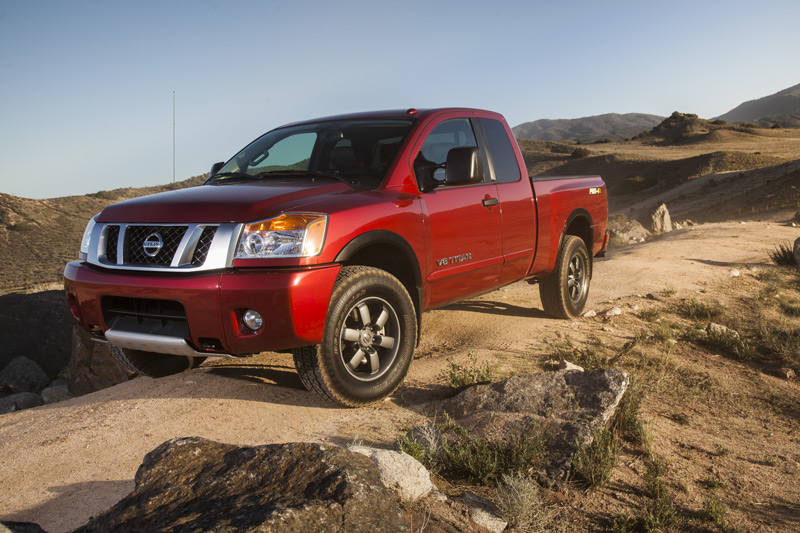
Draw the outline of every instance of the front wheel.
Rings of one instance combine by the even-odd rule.
[[[566,235],[562,244],[553,272],[540,280],[540,296],[544,310],[547,314],[556,318],[576,318],[582,311],[587,301],[591,274],[591,264],[589,254],[583,240],[576,236]]]
[[[406,289],[394,276],[380,269],[362,266],[342,267],[331,295],[322,344],[293,350],[294,362],[301,380],[306,388],[340,404],[351,407],[365,405],[385,398],[397,388],[406,375],[412,359],[416,340],[417,323],[414,305]]]

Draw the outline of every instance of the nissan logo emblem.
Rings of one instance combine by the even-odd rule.
[[[155,257],[163,247],[163,238],[158,232],[154,232],[147,236],[143,243],[143,249],[145,254],[150,257]]]

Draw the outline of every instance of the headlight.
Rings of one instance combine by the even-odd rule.
[[[239,240],[235,259],[279,258],[290,257],[310,257],[318,255],[321,251],[326,230],[327,216],[320,214],[285,214],[274,218],[246,225]]]
[[[91,238],[93,230],[96,224],[96,219],[98,215],[95,215],[87,224],[82,238],[80,250],[80,255],[81,259],[85,260],[87,258],[89,249],[91,242]]]

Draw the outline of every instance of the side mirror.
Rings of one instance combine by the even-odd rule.
[[[225,163],[223,162],[217,162],[212,165],[208,178],[212,177],[223,167]]]
[[[478,153],[478,149],[474,147],[460,147],[453,148],[448,151],[445,167],[445,185],[461,185],[477,183],[483,180],[483,172],[481,160]]]

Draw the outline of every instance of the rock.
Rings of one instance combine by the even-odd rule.
[[[75,322],[69,310],[63,290],[55,290],[29,294],[8,294],[0,296],[0,370],[17,356],[25,356],[37,363],[50,377],[55,377],[59,370],[67,365],[70,356],[69,347],[70,332]]]
[[[48,533],[36,523],[24,522],[0,521],[0,533]]]
[[[794,370],[790,368],[786,367],[782,367],[781,369],[780,367],[780,374],[783,378],[788,380],[792,380],[796,378],[796,374]]]
[[[8,387],[13,393],[26,392],[39,392],[50,383],[50,379],[41,367],[35,361],[23,356],[13,358],[0,372],[0,387]]]
[[[563,360],[559,363],[558,368],[558,370],[574,370],[583,372],[584,368],[580,366],[574,364],[565,360]]]
[[[53,381],[50,385],[43,390],[41,394],[42,398],[46,404],[55,403],[73,398],[74,396],[69,390],[67,382],[63,379],[58,379]]]
[[[796,212],[793,219],[792,220],[793,222],[800,223],[800,211],[799,211],[797,212]]]
[[[378,468],[381,480],[385,486],[397,492],[403,501],[414,501],[427,495],[434,487],[430,479],[430,473],[418,460],[403,452],[360,446],[350,446],[347,450],[364,455],[374,462]]]
[[[707,335],[711,337],[732,336],[735,338],[739,338],[738,332],[719,324],[713,323],[709,323],[706,329]]]
[[[72,351],[67,372],[67,380],[69,391],[73,394],[79,396],[100,390],[128,380],[129,374],[110,353],[108,344],[93,341],[88,333],[82,327],[75,325],[72,332]]]
[[[614,330],[611,328],[607,326],[603,326],[602,329],[602,331],[609,333],[613,333]]]
[[[596,316],[597,315],[596,311],[592,310],[590,310],[581,315],[585,318],[592,318]]]
[[[793,253],[795,260],[796,265],[800,266],[800,238],[799,238],[794,241],[793,249]]]
[[[470,387],[442,404],[441,410],[446,412],[472,435],[496,438],[505,438],[515,435],[526,434],[532,430],[548,436],[545,443],[546,450],[541,458],[536,476],[540,484],[551,486],[564,481],[568,476],[572,456],[577,448],[576,443],[591,444],[595,430],[604,426],[614,413],[629,383],[627,373],[613,369],[578,372],[571,370],[561,370],[513,377],[497,383]]]
[[[747,270],[748,268],[748,271],[755,273],[759,271],[758,267],[757,267],[754,265],[748,265]]]
[[[498,512],[496,508],[490,501],[483,498],[472,492],[468,491],[461,495],[462,502],[468,507],[472,521],[478,525],[493,533],[500,533],[506,529],[508,523],[498,516]]]
[[[613,307],[609,309],[604,313],[604,314],[609,317],[614,316],[618,316],[622,314],[622,310],[618,307]]]
[[[663,301],[663,298],[653,293],[647,293],[645,297],[649,300],[658,301]]]
[[[317,531],[334,532],[386,532],[409,531],[401,514],[397,495],[381,483],[377,466],[364,456],[336,447],[303,443],[275,444],[247,447],[219,443],[197,437],[169,440],[146,455],[136,474],[134,490],[116,505],[93,519],[75,532],[140,531],[176,531],[299,532]]]
[[[734,268],[730,270],[729,273],[731,277],[738,277],[740,276],[740,272],[738,269]]]
[[[668,209],[664,203],[661,203],[657,208],[650,216],[649,221],[651,230],[656,233],[664,233],[672,231],[672,225]]]
[[[642,242],[652,234],[642,225],[642,224],[634,220],[633,220],[622,223],[614,222],[609,223],[609,228],[610,237],[615,241],[620,241],[624,243],[633,242]]]
[[[20,392],[0,399],[0,414],[5,414],[21,410],[39,406],[45,403],[39,395],[29,392]]]
[[[678,230],[683,229],[683,226],[681,224],[677,222],[673,222],[673,228],[674,230]]]

